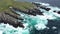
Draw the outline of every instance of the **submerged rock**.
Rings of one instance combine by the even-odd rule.
[[[59,14],[60,14],[60,11],[56,12]]]

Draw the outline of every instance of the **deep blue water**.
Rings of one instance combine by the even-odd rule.
[[[24,1],[33,2],[37,1],[38,2],[42,2],[52,4],[50,5],[60,7],[60,0],[18,0],[20,1]]]
[[[56,18],[60,16],[58,16],[53,12],[54,10],[58,10],[55,7],[54,10],[51,10],[51,11],[46,11],[41,9],[42,11],[44,11],[45,14],[44,14],[44,16],[38,15],[37,16],[28,15],[20,12],[20,11],[17,11],[16,13],[20,14],[21,17],[24,18],[24,21],[23,22],[26,27],[25,29],[19,28],[19,27],[15,29],[15,28],[12,27],[13,27],[7,24],[0,24],[0,34],[2,34],[3,31],[3,34],[60,34],[60,19],[58,18],[57,20],[52,20],[53,18],[55,19],[55,16]],[[39,2],[49,3],[50,5],[57,6],[57,7],[60,7],[59,1],[60,2],[60,0],[21,0],[21,1],[35,2],[35,1],[38,1]],[[32,26],[30,27],[30,30],[28,26],[28,24],[29,26]],[[45,25],[47,29],[45,29]],[[48,17],[46,20],[45,18]],[[50,19],[50,20],[47,20],[47,19]],[[42,28],[43,30],[41,30]],[[25,23],[25,22],[27,22]],[[49,22],[47,23],[47,22]],[[20,1],[20,0],[19,0]],[[51,8],[52,8],[52,7]],[[39,8],[40,9],[40,8]],[[47,16],[46,16],[47,15]],[[46,16],[46,17],[45,17]],[[49,17],[48,16],[49,16]],[[47,24],[47,25],[46,25]],[[31,28],[32,27],[32,28]]]

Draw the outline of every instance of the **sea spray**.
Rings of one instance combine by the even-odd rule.
[[[52,20],[57,19],[59,16],[59,14],[52,12],[55,10],[59,10],[59,8],[48,6],[49,7],[52,9],[49,11],[47,11],[43,9],[38,8],[43,12],[44,16],[42,15],[37,15],[35,16],[22,13],[17,11],[16,13],[20,14],[21,16],[19,17],[21,17],[25,20],[21,21],[25,27],[26,28],[20,28],[22,27],[15,28],[12,26],[8,24],[2,24],[4,23],[0,24],[0,30],[2,33],[3,34],[42,34],[38,32],[41,30],[43,30],[48,27],[46,25],[48,24],[48,20],[46,19]],[[19,19],[18,21],[20,21]],[[44,3],[44,5],[45,5],[45,4]],[[57,17],[57,15],[58,15],[58,16]],[[36,32],[35,33],[35,31],[36,31]],[[37,32],[39,33],[36,33]]]

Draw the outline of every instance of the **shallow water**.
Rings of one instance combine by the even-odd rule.
[[[8,24],[2,24],[4,23],[0,24],[0,31],[1,33],[0,34],[43,34],[44,31],[44,34],[45,34],[48,32],[45,33],[44,30],[45,29],[47,28],[47,30],[48,28],[50,33],[53,34],[53,32],[51,33],[50,31],[51,31],[49,27],[45,26],[48,24],[48,20],[46,19],[52,20],[56,20],[60,21],[60,15],[59,17],[60,14],[55,13],[52,11],[56,10],[60,10],[59,8],[55,7],[47,6],[51,8],[51,9],[52,10],[48,11],[38,8],[43,12],[44,16],[42,15],[37,15],[35,16],[26,14],[18,11],[19,12],[15,12],[19,14],[20,14],[22,18],[23,18],[25,19],[21,22],[24,24],[25,28],[20,28],[22,27],[15,28],[12,26]],[[53,28],[52,31],[57,28],[58,29],[60,28],[58,28],[54,26],[55,27],[51,27]],[[58,18],[59,18],[59,19],[58,20]],[[53,23],[54,23],[54,22],[53,21]],[[42,31],[43,31],[43,32],[42,33]]]

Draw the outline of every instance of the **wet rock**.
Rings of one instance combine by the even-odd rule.
[[[53,11],[53,12],[57,12],[55,11],[57,10]]]
[[[43,15],[43,11],[42,13],[41,10],[40,10],[36,8],[34,9],[36,14],[41,15]]]
[[[47,8],[42,6],[39,7],[47,11],[51,10],[51,8]]]
[[[11,25],[16,28],[16,27],[20,26],[19,27],[25,28],[24,27],[23,23],[19,22],[18,23],[18,19],[15,19],[15,18],[5,14],[6,13],[0,13],[0,23],[8,24],[7,23],[10,25]]]
[[[20,12],[30,15],[36,15],[33,13],[31,13],[33,12],[29,10],[25,11],[21,10],[22,9],[18,9],[14,7],[10,8],[11,11],[16,12]]]
[[[52,11],[58,14],[60,14],[60,11],[54,10],[56,11]]]
[[[39,7],[47,11],[51,10],[51,8],[47,8],[48,5],[49,7],[49,4],[47,4],[36,2],[37,3],[33,2],[32,4],[36,5],[37,9]]]
[[[32,2],[32,4],[36,5],[38,7],[42,4],[38,3]]]
[[[35,8],[36,9],[28,9],[25,11],[18,9],[14,7],[12,8],[10,8],[17,12],[18,11],[26,14],[35,16],[38,15],[43,15],[43,14],[40,10]]]
[[[47,11],[51,10],[51,8],[46,8]]]
[[[18,11],[18,10],[16,10],[17,8],[14,8],[14,7],[9,7],[10,11],[12,11],[12,13],[17,14],[17,15],[20,15],[20,14],[16,13],[16,11]],[[15,10],[14,10],[15,9]]]
[[[32,2],[32,4],[37,5],[42,5],[39,3]]]
[[[11,14],[6,12],[4,12],[5,14],[15,18],[21,20],[23,20],[23,18],[21,18],[16,15]]]
[[[60,14],[60,11],[56,12],[59,14]]]

